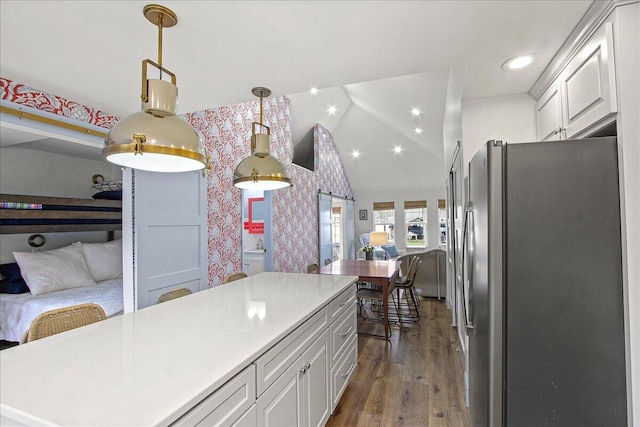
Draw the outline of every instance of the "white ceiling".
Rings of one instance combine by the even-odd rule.
[[[589,6],[592,0],[566,1],[467,1],[164,1],[178,16],[178,25],[164,31],[163,65],[177,75],[182,113],[253,100],[252,86],[269,86],[275,96],[291,95],[293,133],[319,122],[332,131],[355,190],[439,186],[443,181],[442,128],[450,67],[464,65],[467,71],[463,98],[471,99],[527,92]],[[0,1],[0,76],[13,80],[116,115],[125,116],[139,109],[141,59],[157,60],[157,31],[142,15],[142,7],[150,1]],[[508,74],[500,68],[503,62],[516,54],[534,52],[539,56],[531,68]],[[412,107],[419,107],[424,113],[417,118],[409,114]],[[364,155],[353,160],[349,153],[357,147]],[[394,145],[403,146],[403,152],[395,156],[391,151]],[[334,104],[338,111],[330,117],[325,110]],[[384,171],[377,182],[370,170]],[[412,132],[417,124],[425,131],[420,136]],[[313,86],[321,90],[312,97],[307,91]]]

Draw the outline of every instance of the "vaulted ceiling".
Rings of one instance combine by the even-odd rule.
[[[467,1],[162,1],[178,15],[178,25],[163,32],[163,65],[177,75],[182,113],[253,100],[252,86],[269,86],[275,96],[289,95],[292,101],[292,130],[295,135],[319,122],[332,131],[355,191],[434,187],[444,183],[443,120],[451,67],[465,66],[464,99],[471,99],[527,92],[589,6],[592,0],[566,1]],[[141,14],[146,1],[0,1],[0,75],[13,80],[122,117],[139,110],[141,59],[157,59],[157,31]],[[517,54],[536,52],[538,60],[528,69],[510,73],[501,70],[502,63]],[[420,108],[420,116],[411,115],[411,108]],[[353,159],[352,150],[359,150],[362,156]],[[326,113],[329,106],[337,107],[333,115]],[[313,96],[309,91],[313,86],[320,90]],[[417,126],[424,131],[418,135],[413,131]],[[399,153],[392,151],[397,145],[403,150]]]

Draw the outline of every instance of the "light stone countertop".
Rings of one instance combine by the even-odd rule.
[[[357,276],[344,276],[294,273],[262,273],[244,279],[23,345],[0,351],[0,416],[29,424],[100,426],[137,426],[168,425],[235,375],[357,280]]]

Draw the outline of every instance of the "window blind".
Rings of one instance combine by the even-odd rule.
[[[415,209],[426,208],[427,206],[427,201],[425,200],[419,200],[417,201],[405,201],[404,204],[404,209]]]
[[[374,202],[373,205],[373,210],[375,211],[388,210],[395,209],[395,203],[393,202]]]
[[[338,215],[336,214],[341,214],[341,207],[332,207],[332,213]]]

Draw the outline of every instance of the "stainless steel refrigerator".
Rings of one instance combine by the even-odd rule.
[[[471,426],[627,426],[627,411],[622,273],[620,206],[616,138],[611,137],[536,143],[512,144],[490,141],[469,162],[469,201],[465,209],[464,242],[464,313],[469,342],[469,413]]]

